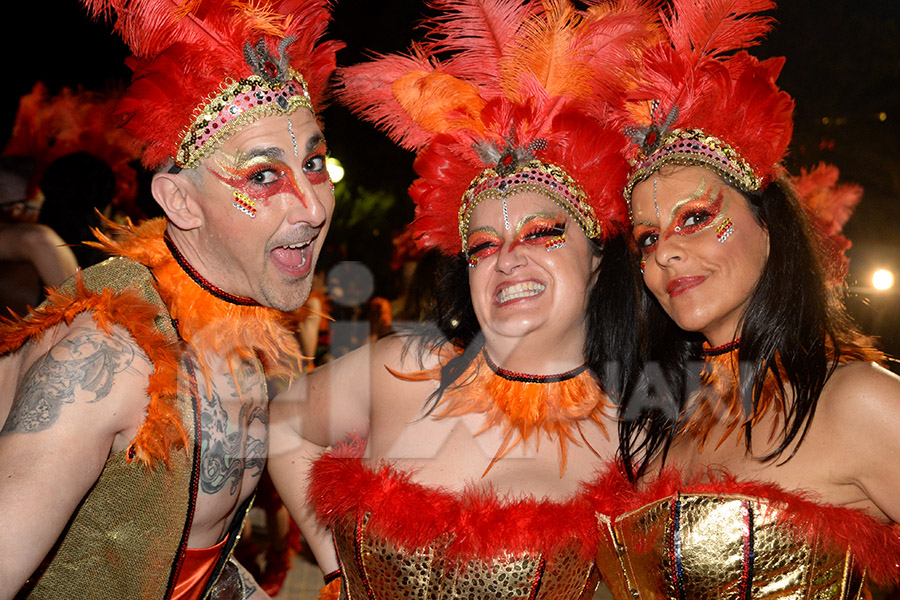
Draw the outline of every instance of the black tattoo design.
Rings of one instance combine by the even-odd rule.
[[[228,494],[235,494],[245,474],[249,473],[253,477],[259,477],[265,466],[267,453],[268,409],[262,370],[257,366],[246,365],[236,370],[235,375],[239,379],[237,386],[230,376],[228,381],[232,389],[229,395],[240,407],[236,422],[231,424],[220,394],[213,388],[207,400],[201,402],[201,424],[202,434],[200,484],[205,493],[214,494],[228,487]],[[262,439],[250,435],[250,427],[258,420],[262,427]]]
[[[258,585],[251,574],[241,565],[239,565],[239,574],[241,579],[243,590],[242,600],[247,600],[251,598],[258,589]]]
[[[50,427],[58,420],[63,404],[72,404],[81,399],[88,403],[99,402],[109,395],[114,383],[115,376],[131,366],[135,358],[135,348],[129,337],[116,332],[110,335],[95,331],[85,331],[71,336],[53,347],[50,352],[33,363],[25,374],[21,388],[17,390],[9,415],[0,434],[40,432]]]

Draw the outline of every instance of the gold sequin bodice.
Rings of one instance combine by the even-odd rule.
[[[331,527],[342,572],[341,598],[346,600],[459,599],[585,600],[592,597],[598,582],[592,555],[596,529],[592,505],[583,496],[559,503],[528,498],[506,499],[484,490],[454,492],[430,488],[410,481],[409,475],[384,465],[373,469],[358,459],[341,459],[328,455],[318,460],[312,472],[310,496],[320,518]]]
[[[800,599],[855,599],[864,597],[865,570],[858,568],[850,549],[826,540],[825,536],[802,536],[788,524],[789,516],[780,505],[760,498],[734,494],[694,493],[676,493],[617,517],[598,515],[600,538],[596,565],[616,599],[645,600],[701,600],[712,599],[757,600],[773,598]]]

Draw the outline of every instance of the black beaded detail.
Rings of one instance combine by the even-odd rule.
[[[548,375],[535,375],[515,372],[507,370],[495,364],[485,350],[483,353],[486,363],[493,373],[509,381],[528,383],[540,383],[544,384],[557,383],[573,379],[588,369],[587,365],[585,364],[560,374]]]
[[[177,248],[167,233],[164,236],[165,243],[177,263],[192,280],[205,290],[217,298],[236,305],[247,306],[262,306],[253,299],[231,294],[214,285],[207,280],[188,263],[186,259]]]

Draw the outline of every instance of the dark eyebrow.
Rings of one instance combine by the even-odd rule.
[[[316,132],[307,140],[306,145],[306,154],[308,154],[315,150],[319,145],[325,142],[325,139],[322,133]]]

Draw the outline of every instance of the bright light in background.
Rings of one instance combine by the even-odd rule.
[[[886,290],[892,288],[894,284],[894,276],[892,272],[884,269],[878,269],[873,275],[872,281],[873,283],[873,287],[878,290]]]
[[[341,181],[344,176],[345,171],[338,159],[329,156],[326,160],[326,168],[333,183]]]

